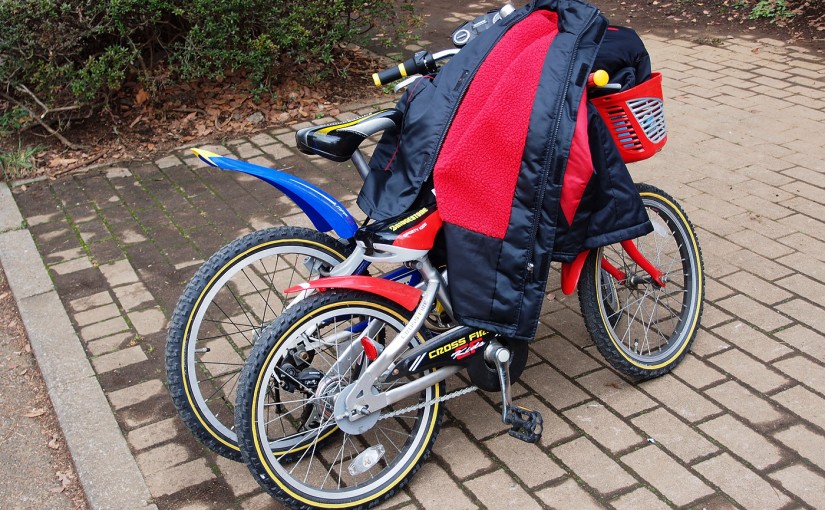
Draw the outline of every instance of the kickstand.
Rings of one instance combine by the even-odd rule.
[[[509,350],[495,341],[485,353],[485,358],[495,364],[498,373],[502,395],[502,420],[505,424],[512,425],[509,434],[513,437],[529,443],[535,443],[540,439],[543,429],[543,418],[539,412],[512,404],[510,393],[511,383],[509,369],[512,356]]]

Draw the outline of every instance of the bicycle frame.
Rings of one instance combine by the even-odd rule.
[[[421,349],[415,350],[396,360],[423,326],[428,314],[438,299],[450,316],[452,308],[444,279],[427,257],[429,248],[416,256],[410,254],[404,262],[425,278],[420,290],[399,283],[362,276],[332,276],[303,283],[285,290],[285,294],[332,289],[351,289],[375,294],[394,301],[414,313],[412,318],[397,336],[376,356],[367,356],[370,362],[366,369],[347,392],[345,402],[345,415],[335,416],[338,421],[345,419],[353,422],[413,395],[459,372],[470,359],[458,362],[447,355],[434,363],[421,364],[424,357],[437,351],[445,339],[451,340],[460,329],[470,333],[472,328],[457,326],[433,338]],[[365,352],[371,342],[371,325],[363,328],[358,338],[348,342],[336,364],[350,365]],[[394,260],[403,257],[405,253],[401,247],[390,247],[385,254],[366,255],[360,241],[354,253],[332,271],[361,262],[376,262],[390,257]],[[639,252],[631,239],[620,243],[627,253],[650,277],[655,284],[664,287],[662,273]],[[575,288],[585,259],[590,250],[580,253],[573,263],[562,266],[563,289]],[[418,378],[384,392],[375,393],[373,389],[377,383],[393,380],[400,367],[407,373],[426,373]],[[615,268],[603,257],[601,266],[623,284],[635,285],[634,279]],[[474,357],[483,353],[486,349],[478,349],[467,356]],[[487,334],[480,330],[476,334]]]

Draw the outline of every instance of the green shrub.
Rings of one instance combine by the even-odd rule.
[[[760,0],[753,8],[749,15],[749,19],[758,19],[762,18],[769,19],[772,24],[778,21],[785,21],[792,18],[796,15],[789,7],[786,0]]]
[[[105,104],[128,80],[140,80],[148,92],[153,93],[164,80],[219,76],[230,69],[247,71],[254,87],[264,87],[273,81],[284,68],[298,69],[307,61],[332,62],[339,43],[354,40],[377,23],[396,22],[402,24],[410,15],[403,0],[0,0],[0,18],[4,21],[0,35],[0,97],[12,105],[16,112],[27,111],[54,124],[69,115],[78,115]],[[0,130],[11,125],[11,120],[3,121],[7,116],[0,114]]]

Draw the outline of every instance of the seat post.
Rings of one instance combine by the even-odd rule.
[[[363,154],[359,147],[353,154],[351,158],[354,164],[356,169],[363,180],[366,180],[368,174],[370,170],[368,165]]]

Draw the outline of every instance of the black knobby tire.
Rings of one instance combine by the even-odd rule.
[[[200,442],[222,456],[239,461],[241,457],[234,429],[234,402],[237,380],[244,360],[261,329],[281,314],[286,299],[282,292],[288,287],[318,276],[319,270],[325,270],[344,259],[348,246],[329,236],[310,229],[295,227],[275,227],[245,235],[220,249],[203,264],[187,285],[177,304],[168,329],[166,349],[166,366],[168,386],[176,408],[185,424]],[[320,262],[312,266],[310,260]]]
[[[381,411],[383,417],[394,411],[403,411],[399,416],[380,419],[364,432],[347,433],[337,427],[333,407],[339,396],[364,370],[363,360],[343,364],[348,370],[337,370],[334,363],[350,341],[358,342],[362,333],[387,346],[410,319],[412,313],[387,299],[357,291],[335,290],[314,295],[296,304],[268,327],[248,358],[239,382],[236,410],[236,428],[244,460],[256,480],[270,495],[292,508],[370,508],[388,499],[405,486],[427,458],[440,429],[443,412],[441,403],[432,403],[416,409],[412,407],[443,395],[445,383],[437,383]],[[305,388],[290,383],[285,371],[295,365],[296,353],[302,353],[308,364],[298,367],[303,375],[316,370],[324,376]],[[382,454],[363,474],[348,471],[355,459],[380,449]],[[423,327],[407,348],[427,340],[429,333]],[[305,421],[308,414],[316,416],[310,427]],[[315,350],[307,349],[308,345],[323,346]],[[379,326],[379,335],[369,328]],[[392,386],[398,383],[387,383],[382,389]]]
[[[634,263],[618,244],[591,251],[586,261],[579,284],[580,305],[587,329],[600,352],[616,369],[633,378],[648,379],[662,375],[673,369],[686,355],[699,329],[704,299],[704,276],[701,252],[693,227],[684,211],[672,197],[658,188],[644,184],[637,184],[638,189],[655,231],[634,241],[644,256],[667,277],[663,288],[643,279],[647,274]],[[604,259],[628,276],[628,280],[618,281],[601,265]],[[636,276],[635,281],[630,281],[630,275]]]

